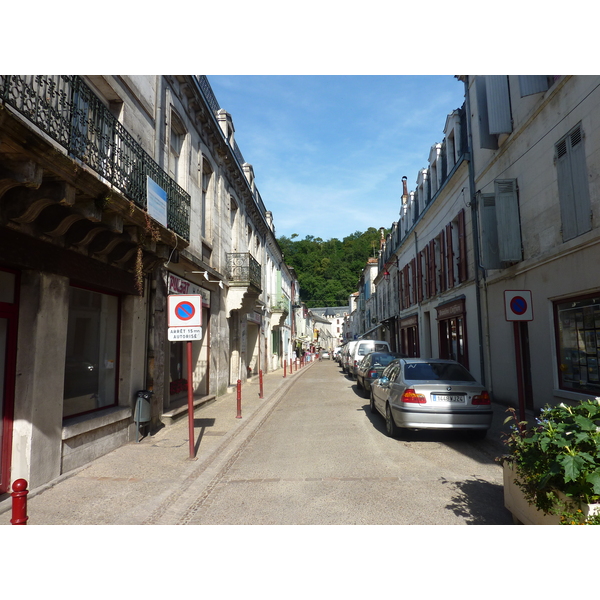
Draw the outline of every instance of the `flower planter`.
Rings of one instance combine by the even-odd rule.
[[[541,511],[537,509],[535,505],[529,504],[520,488],[514,482],[516,477],[513,468],[511,464],[503,463],[503,469],[504,491],[504,505],[512,514],[514,522],[529,525],[560,525],[560,517],[557,515],[545,514]],[[588,505],[586,504],[581,506],[584,516],[592,515],[600,513],[600,504],[594,504]],[[559,491],[558,496],[567,499]]]

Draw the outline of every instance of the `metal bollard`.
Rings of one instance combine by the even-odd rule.
[[[286,378],[286,374],[287,362],[284,358],[283,365],[284,370],[283,374],[283,378]]]
[[[263,398],[263,371],[261,370],[259,370],[259,398]]]
[[[236,418],[242,418],[241,403],[242,394],[241,389],[242,384],[241,380],[237,380],[237,413]]]
[[[27,481],[24,479],[18,479],[12,484],[13,493],[11,494],[12,498],[12,514],[11,525],[26,525],[28,520],[27,511],[27,496],[29,492],[27,489]]]
[[[293,370],[292,358],[291,360],[290,358],[290,366],[289,371],[290,369],[290,375],[292,374]]]

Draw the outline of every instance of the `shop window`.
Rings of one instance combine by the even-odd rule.
[[[419,336],[418,325],[418,319],[416,315],[400,320],[399,328],[400,330],[400,352],[412,358],[420,356]]]
[[[75,287],[70,287],[69,312],[65,366],[63,417],[68,417],[109,407],[117,404],[118,339],[119,321],[119,298],[115,296]]]
[[[460,299],[436,308],[437,312],[439,335],[439,358],[455,360],[468,369],[469,368],[467,342],[465,305],[464,300]]]
[[[600,396],[600,374],[599,370],[600,348],[600,294],[593,296],[589,296],[554,302],[555,330],[557,349],[559,384],[560,389]]]

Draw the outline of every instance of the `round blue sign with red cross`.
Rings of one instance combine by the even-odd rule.
[[[201,322],[202,310],[202,297],[199,295],[189,295],[173,294],[168,296],[168,327],[199,327],[203,324]]]
[[[531,291],[527,290],[507,290],[505,293],[505,307],[506,319],[509,321],[529,321],[533,320],[533,311],[532,306]]]
[[[195,307],[188,301],[184,301],[179,303],[175,306],[175,313],[178,318],[185,321],[189,320],[194,316],[195,312]]]

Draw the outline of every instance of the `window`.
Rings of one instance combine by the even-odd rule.
[[[169,174],[176,182],[181,184],[181,178],[183,174],[181,167],[183,163],[181,158],[185,136],[185,129],[179,118],[173,113],[171,113],[171,118],[169,152]]]
[[[557,171],[558,190],[562,224],[562,230],[563,242],[585,233],[591,229],[591,210],[585,153],[581,123],[555,145],[555,159]]]
[[[468,359],[466,325],[465,301],[461,299],[436,307],[439,331],[439,358],[455,360],[468,369]]]
[[[201,234],[202,238],[207,238],[207,232],[210,231],[209,222],[209,210],[210,202],[208,199],[212,191],[211,185],[213,172],[209,162],[205,157],[202,157],[201,185],[202,191],[202,199]]]
[[[494,75],[492,76],[478,76],[475,80],[475,90],[477,106],[480,147],[494,150],[498,149],[498,135],[512,133],[512,118],[510,100],[510,91],[508,77],[504,75]]]
[[[115,296],[71,286],[70,291],[65,367],[63,417],[68,417],[112,406],[117,404],[116,388],[117,384],[118,356],[119,298]]]
[[[503,263],[514,263],[522,260],[522,244],[519,205],[517,190],[517,181],[513,179],[507,180],[496,180],[494,184],[495,194],[481,194],[481,216],[482,230],[481,235],[483,264],[486,269],[500,269]]]
[[[554,302],[555,330],[557,349],[559,386],[561,389],[590,394],[596,396],[600,395],[600,374],[598,365],[600,357],[600,294],[592,296],[587,296]]]

